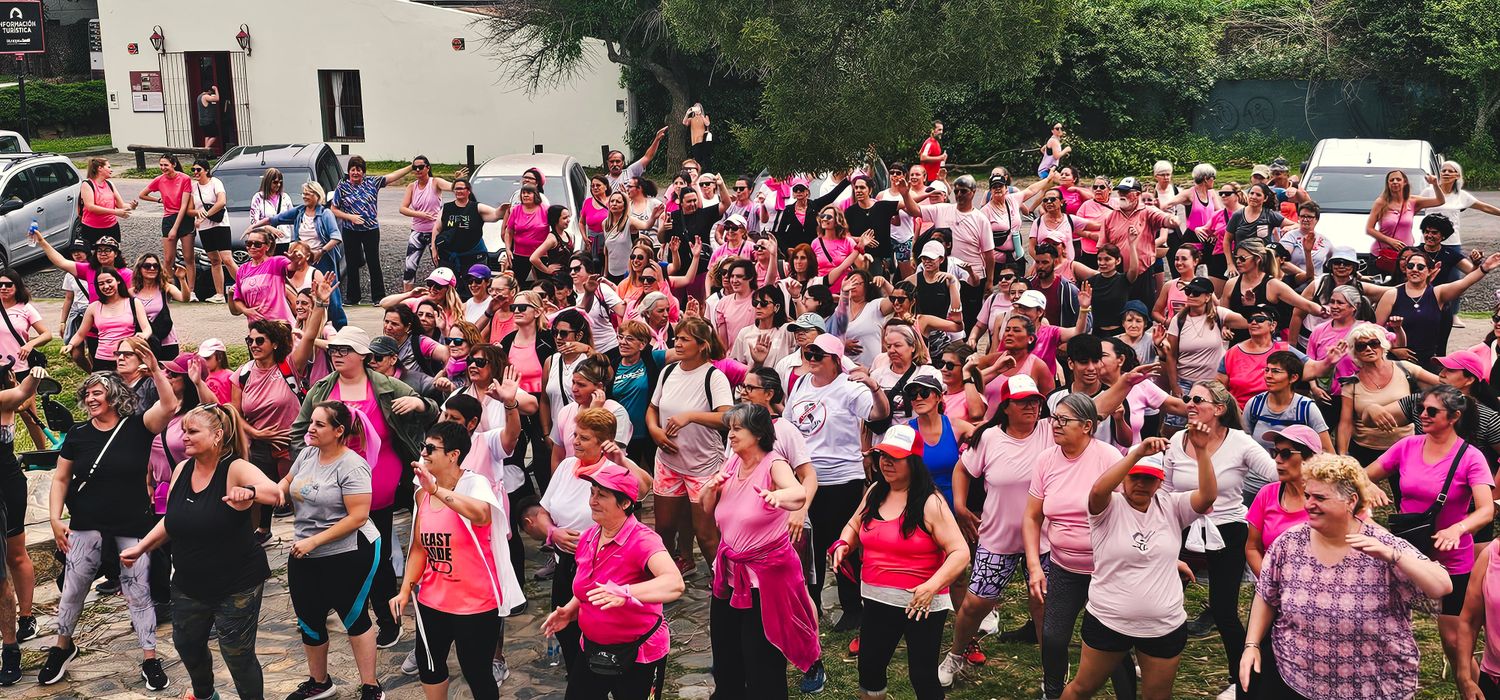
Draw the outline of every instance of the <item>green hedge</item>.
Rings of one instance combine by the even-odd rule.
[[[1311,152],[1312,144],[1250,132],[1239,135],[1231,141],[1220,141],[1205,136],[1189,134],[1165,139],[1136,138],[1101,141],[1082,140],[1073,144],[1073,151],[1064,163],[1074,166],[1085,176],[1100,174],[1118,177],[1150,175],[1152,166],[1158,160],[1168,160],[1174,164],[1176,172],[1185,175],[1199,162],[1211,163],[1220,169],[1243,169],[1281,157],[1291,163],[1294,173]]]
[[[56,84],[37,81],[27,85],[27,102],[32,129],[51,128],[74,134],[93,134],[109,132],[107,97],[104,80]],[[0,89],[0,124],[20,125],[18,88]]]

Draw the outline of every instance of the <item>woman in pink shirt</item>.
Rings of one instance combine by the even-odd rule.
[[[1245,548],[1247,564],[1256,575],[1260,575],[1266,552],[1281,533],[1293,526],[1307,521],[1304,493],[1304,461],[1323,453],[1320,435],[1308,426],[1294,424],[1279,430],[1269,431],[1262,436],[1273,443],[1272,455],[1276,464],[1277,480],[1262,487],[1251,502],[1246,518],[1250,526]]]
[[[865,248],[875,243],[871,237],[863,234],[858,238],[852,237],[843,212],[835,205],[830,204],[819,211],[817,225],[818,234],[811,244],[817,268],[817,275],[829,281],[830,292],[840,292],[842,279],[847,270],[858,262]]]
[[[859,685],[864,697],[885,695],[888,669],[897,646],[904,638],[908,649],[908,675],[917,700],[940,700],[944,693],[937,676],[941,639],[948,613],[953,607],[947,590],[969,564],[968,547],[951,512],[922,461],[923,439],[912,426],[899,424],[887,429],[880,444],[871,451],[880,461],[874,484],[868,489],[862,504],[829,549],[832,567],[843,570],[848,555],[857,547],[862,560],[859,576],[863,606],[859,641]]]
[[[159,256],[154,253],[146,253],[139,258],[133,269],[131,285],[133,296],[139,300],[158,339],[154,353],[159,360],[173,359],[178,355],[179,341],[170,311],[170,301],[185,303],[189,298],[187,287],[179,287],[171,269],[164,269]]]
[[[1475,675],[1473,665],[1465,664],[1455,669],[1460,696],[1466,700],[1500,698],[1500,572],[1500,559],[1495,558],[1495,547],[1488,547],[1479,554],[1473,570],[1460,619],[1460,635],[1458,641],[1458,651],[1461,658],[1472,658],[1480,630],[1484,631],[1485,647],[1479,663],[1479,673]],[[1489,622],[1489,617],[1496,617],[1494,625]]]
[[[239,267],[233,293],[230,300],[231,313],[245,316],[247,320],[252,322],[263,318],[291,322],[293,318],[286,291],[286,275],[291,262],[286,256],[271,256],[273,242],[266,229],[262,228],[244,234],[244,241],[250,260]]]
[[[243,418],[242,432],[249,441],[248,459],[271,480],[280,482],[283,472],[291,466],[289,443],[290,429],[300,410],[305,390],[292,369],[300,358],[295,357],[290,327],[281,321],[261,319],[251,323],[245,340],[251,359],[232,376],[232,404]],[[271,509],[252,506],[252,519],[257,525],[256,536],[262,543],[270,537]]]
[[[570,667],[567,694],[568,700],[646,700],[663,670],[669,646],[669,631],[662,614],[662,606],[681,597],[686,585],[660,537],[634,517],[642,495],[638,478],[626,467],[608,462],[584,478],[590,482],[589,507],[594,524],[578,537],[575,555],[578,570],[572,582],[573,599],[547,616],[541,630],[544,635],[552,635],[576,620],[582,632],[584,658]],[[616,675],[599,674],[589,660],[602,650],[615,657]]]
[[[1397,169],[1388,172],[1385,178],[1385,186],[1373,204],[1365,226],[1365,233],[1376,240],[1372,251],[1378,255],[1387,251],[1397,251],[1414,244],[1412,233],[1416,212],[1442,206],[1446,197],[1440,187],[1436,187],[1437,179],[1432,175],[1425,175],[1430,195],[1413,197],[1407,174],[1403,170]],[[1392,272],[1394,268],[1384,271]]]
[[[547,237],[550,230],[547,219],[547,207],[542,204],[540,194],[534,186],[523,185],[518,194],[520,204],[511,208],[504,221],[503,234],[506,249],[509,253],[512,269],[518,282],[524,284],[529,281],[532,270],[531,255]]]
[[[733,346],[741,331],[755,323],[755,310],[752,306],[752,298],[755,288],[755,271],[753,262],[747,259],[739,259],[729,262],[724,277],[725,287],[724,294],[713,307],[713,325],[722,345],[727,348]]]
[[[491,538],[505,536],[493,518],[500,507],[486,478],[459,467],[472,446],[469,434],[460,423],[440,422],[428,431],[422,447],[422,461],[413,467],[419,488],[411,523],[412,540],[408,550],[404,577],[399,591],[389,602],[389,612],[399,621],[416,588],[416,614],[420,639],[416,647],[418,674],[427,697],[448,697],[449,674],[447,660],[450,647],[455,647],[459,666],[476,700],[495,700],[500,694],[491,663],[501,634],[501,611],[510,609],[502,598]]]
[[[92,371],[113,371],[115,367],[115,351],[123,338],[133,335],[146,339],[151,338],[151,328],[143,307],[131,297],[124,276],[112,267],[99,270],[95,283],[100,299],[90,303],[79,328],[64,350],[65,354],[70,354],[87,339],[91,332],[97,332],[97,346],[92,355]]]
[[[790,539],[786,512],[800,510],[807,496],[788,461],[775,452],[776,433],[769,409],[752,403],[740,403],[724,415],[731,455],[722,470],[707,483],[701,497],[704,509],[715,517],[722,537],[713,568],[714,579],[709,621],[716,698],[787,698],[786,662],[807,673],[820,659],[817,611],[804,583],[801,563]]]
[[[1029,490],[1022,530],[1030,594],[1036,604],[1043,605],[1041,652],[1044,697],[1061,698],[1069,661],[1068,648],[1077,619],[1087,602],[1090,582],[1094,569],[1094,551],[1090,532],[1088,502],[1093,483],[1122,458],[1118,449],[1094,438],[1100,418],[1093,400],[1082,394],[1072,393],[1063,398],[1053,413],[1050,428],[1056,445],[1039,454]],[[1113,674],[1116,696],[1135,697],[1135,670],[1122,664]],[[1042,558],[1043,535],[1051,547],[1049,561]]]
[[[119,220],[128,217],[139,202],[125,202],[108,179],[113,173],[111,165],[105,157],[93,157],[88,160],[87,179],[81,186],[82,212],[80,218],[81,236],[92,244],[96,243],[101,237],[108,236],[118,239],[121,235]]]

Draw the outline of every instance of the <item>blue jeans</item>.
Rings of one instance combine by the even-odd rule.
[[[348,319],[342,304],[341,289],[335,288],[330,299],[330,303],[327,314],[329,322],[331,322],[336,330],[341,329],[348,324]],[[338,271],[334,261],[330,257],[324,256],[313,266],[317,270],[338,275]]]

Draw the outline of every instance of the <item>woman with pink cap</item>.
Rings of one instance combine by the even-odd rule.
[[[1316,455],[1325,453],[1322,435],[1306,425],[1294,424],[1263,433],[1262,439],[1271,444],[1271,453],[1276,465],[1277,480],[1262,487],[1251,502],[1246,518],[1249,525],[1249,533],[1245,547],[1246,561],[1252,572],[1259,576],[1266,552],[1279,535],[1291,527],[1307,521],[1304,492],[1305,479],[1303,472],[1304,461]]]
[[[1094,562],[1081,634],[1083,645],[1078,671],[1061,696],[1068,700],[1092,697],[1133,649],[1140,672],[1141,697],[1147,700],[1169,700],[1187,636],[1178,558],[1186,525],[1211,510],[1218,493],[1214,467],[1206,448],[1214,437],[1209,425],[1191,421],[1186,432],[1197,450],[1198,485],[1194,491],[1163,492],[1165,471],[1157,457],[1169,447],[1165,438],[1148,438],[1096,480],[1088,493],[1087,508]]]
[[[918,700],[941,699],[944,693],[937,676],[941,639],[948,612],[953,609],[948,589],[969,564],[969,549],[946,502],[938,491],[922,459],[923,442],[919,433],[909,425],[896,425],[887,430],[881,442],[872,451],[880,466],[863,502],[828,551],[832,566],[839,570],[857,546],[861,560],[861,594],[864,600],[859,656],[859,684],[862,697],[883,697],[887,690],[887,671],[898,644],[904,639],[908,650],[908,675]]]
[[[643,700],[663,686],[670,633],[662,613],[662,606],[681,597],[686,585],[662,539],[635,517],[642,494],[637,476],[625,467],[606,461],[596,470],[581,477],[592,483],[588,505],[594,524],[578,537],[576,552],[577,572],[572,583],[573,599],[550,614],[542,625],[542,635],[552,635],[576,620],[583,635],[583,657],[570,666],[567,700]]]

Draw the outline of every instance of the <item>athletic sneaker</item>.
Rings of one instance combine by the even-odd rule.
[[[386,696],[381,686],[365,684],[360,687],[360,700],[385,700]]]
[[[964,652],[965,660],[972,665],[982,665],[987,661],[987,657],[980,648],[978,639],[976,638],[969,643]]]
[[[1236,690],[1236,685],[1233,684],[1228,687],[1216,697],[1216,700],[1233,700],[1237,697]]]
[[[294,511],[289,502],[280,506],[275,507],[273,511],[273,515],[278,518],[288,517],[294,515]]]
[[[817,661],[813,667],[803,674],[802,678],[799,684],[799,690],[805,694],[814,694],[823,691],[826,684],[826,671],[821,661]]]
[[[286,700],[320,700],[333,697],[337,694],[337,688],[330,676],[321,683],[310,677],[298,686],[296,690],[287,696]]]
[[[492,673],[497,687],[503,683],[509,676],[509,670],[507,660],[503,658],[492,660]]]
[[[119,578],[107,578],[95,587],[95,591],[101,595],[113,595],[119,593],[121,589]]]
[[[145,682],[148,690],[155,691],[163,690],[170,685],[170,679],[165,673],[159,659],[153,658],[144,661],[141,665],[141,676]]]
[[[389,648],[398,643],[402,636],[403,629],[399,623],[382,623],[378,625],[378,631],[376,641],[376,647],[382,649]]]
[[[67,648],[54,646],[49,648],[47,658],[39,672],[38,677],[39,684],[50,685],[59,681],[64,677],[71,662],[77,658],[80,653],[75,643]]]
[[[210,297],[205,301],[212,304],[221,304],[225,303],[225,298],[223,294],[216,294]]]
[[[968,668],[968,663],[963,655],[947,653],[940,665],[937,672],[939,682],[942,687],[951,687],[955,679],[962,675]]]
[[[536,570],[533,574],[533,578],[540,581],[549,580],[553,577],[557,567],[557,560],[553,558],[549,558],[549,560]]]
[[[403,675],[410,676],[416,676],[419,672],[419,666],[415,647],[404,658],[399,669]]]
[[[200,699],[195,696],[191,691],[184,696],[183,700],[220,700],[220,697],[216,690],[208,697]]]
[[[999,621],[998,610],[993,610],[980,621],[979,632],[983,635],[990,635],[994,634],[998,631]]]
[[[1185,632],[1190,639],[1197,639],[1210,637],[1216,634],[1217,629],[1216,624],[1209,609],[1205,607],[1198,615],[1195,619],[1189,621],[1186,626]]]
[[[0,651],[0,687],[7,687],[15,684],[22,677],[21,658],[21,652],[18,645],[5,645]]]
[[[17,618],[17,641],[22,642],[27,641],[36,637],[38,630],[35,615],[21,616]]]
[[[1025,644],[1038,644],[1034,622],[1029,618],[1020,627],[1001,633],[996,640],[1002,643]]]

